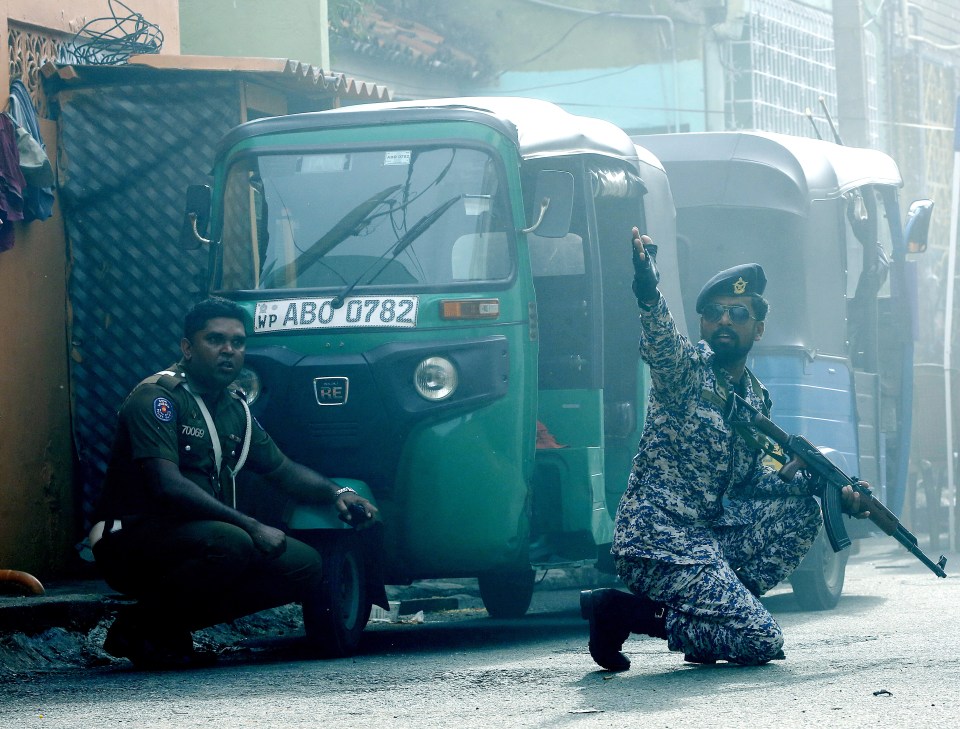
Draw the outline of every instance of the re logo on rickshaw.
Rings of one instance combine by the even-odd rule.
[[[323,406],[332,405],[344,405],[347,401],[348,395],[349,379],[346,377],[320,377],[314,379],[314,387],[316,399],[319,405]]]

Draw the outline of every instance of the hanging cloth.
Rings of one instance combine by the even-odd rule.
[[[26,86],[17,78],[12,82],[8,108],[8,113],[18,127],[18,148],[20,155],[20,165],[26,181],[23,193],[24,201],[24,221],[44,220],[51,217],[54,199],[53,189],[54,181],[52,169],[40,131],[37,112]]]
[[[19,155],[16,138],[15,124],[7,114],[0,114],[0,253],[13,247],[15,239],[14,221],[24,220],[24,204],[23,191],[26,183],[19,165]]]

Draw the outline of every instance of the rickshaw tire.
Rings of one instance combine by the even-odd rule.
[[[367,588],[363,550],[353,530],[326,534],[323,539],[313,545],[320,551],[322,559],[322,577],[316,593],[303,601],[303,619],[308,642],[316,656],[323,658],[340,658],[352,655],[356,652],[371,612],[371,601]]]
[[[839,602],[844,582],[846,565],[849,555],[849,550],[844,550],[838,553],[833,552],[822,530],[798,569],[789,578],[793,593],[802,610],[821,611],[834,609]]]
[[[483,573],[478,576],[478,584],[481,598],[490,618],[511,619],[523,617],[529,608],[532,598],[535,582],[535,571],[531,568],[508,571],[492,571]]]

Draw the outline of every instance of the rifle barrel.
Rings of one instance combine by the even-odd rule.
[[[947,577],[944,568],[946,564],[946,557],[941,555],[939,561],[935,563],[916,545],[916,537],[900,526],[892,536],[937,576],[943,578]]]

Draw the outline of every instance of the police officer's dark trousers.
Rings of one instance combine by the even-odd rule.
[[[268,557],[257,549],[249,535],[239,527],[219,521],[178,522],[164,519],[141,518],[132,523],[125,521],[121,530],[105,535],[94,547],[96,561],[106,581],[113,589],[137,598],[141,619],[174,629],[194,630],[227,621],[265,609],[302,600],[320,585],[321,557],[312,547],[287,536],[285,552],[275,557]]]

